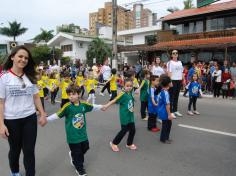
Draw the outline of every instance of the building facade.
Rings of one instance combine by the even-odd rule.
[[[157,14],[156,13],[152,13],[152,11],[148,9],[144,9],[144,8],[143,4],[134,4],[133,9],[133,15],[134,19],[133,28],[140,28],[147,27],[151,26],[156,25],[157,18]]]
[[[236,61],[236,0],[231,1],[218,3],[198,8],[182,10],[173,13],[162,18],[162,30],[157,32],[157,43],[151,46],[145,45],[140,46],[136,45],[131,46],[121,47],[119,51],[124,52],[144,51],[150,53],[147,59],[152,60],[151,56],[160,55],[163,61],[168,61],[171,51],[175,49],[179,50],[179,58],[185,63],[190,62],[192,56],[199,60],[206,62],[215,59],[221,62],[225,60],[232,61]]]
[[[103,26],[112,26],[112,2],[105,2],[105,4],[104,8],[99,8],[97,12],[90,13],[89,16],[89,26],[90,34],[93,35],[97,35],[98,33],[98,29]],[[132,12],[120,6],[118,6],[117,11],[117,20],[118,18],[117,27],[118,31],[129,29],[133,27],[133,19]]]

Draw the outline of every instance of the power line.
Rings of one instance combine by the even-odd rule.
[[[135,4],[142,3],[143,5],[147,5],[160,3],[169,1],[171,0],[160,0],[156,1],[150,0],[137,0],[139,1],[135,1],[128,3],[119,5],[125,7],[126,8],[131,6]],[[149,2],[150,1],[152,2]]]

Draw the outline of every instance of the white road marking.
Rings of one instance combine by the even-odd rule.
[[[182,124],[178,124],[178,126],[191,129],[202,131],[212,133],[224,135],[234,137],[236,137],[236,134],[232,133],[225,132],[221,131],[214,130],[203,128],[192,126]]]

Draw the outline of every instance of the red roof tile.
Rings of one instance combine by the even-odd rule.
[[[235,9],[236,11],[236,0],[232,0],[232,1],[221,3],[214,4],[206,6],[199,8],[189,9],[177,11],[164,17],[163,20],[163,21],[174,20],[172,19],[177,19],[185,17],[194,16],[204,14],[215,12],[229,10]]]
[[[231,36],[233,37],[227,37],[209,38],[200,39],[186,40],[181,40],[175,41],[161,42],[150,47],[149,47],[145,49],[151,51],[155,50],[159,50],[171,48],[172,49],[177,48],[175,49],[186,47],[186,48],[191,47],[202,48],[203,46],[206,47],[225,46],[224,45],[236,46],[236,36]]]

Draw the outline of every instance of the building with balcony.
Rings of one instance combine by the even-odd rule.
[[[153,54],[151,56],[157,55],[161,56],[163,60],[168,60],[169,53],[174,49],[178,49],[180,52],[180,59],[185,63],[190,61],[191,56],[193,56],[200,60],[208,62],[209,60],[216,59],[222,61],[226,59],[230,61],[236,61],[236,0],[233,0],[228,2],[220,3],[213,4],[199,8],[189,9],[178,11],[166,16],[162,20],[162,30],[157,32],[157,44],[150,46],[141,46],[121,47],[119,51],[132,51],[137,50],[146,51]]]

